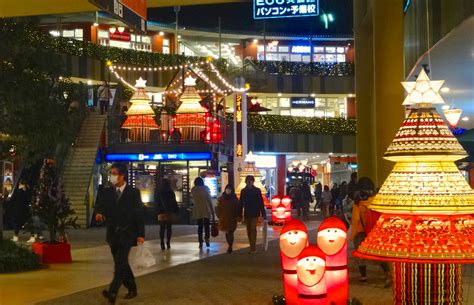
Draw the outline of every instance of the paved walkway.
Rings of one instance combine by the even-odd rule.
[[[269,250],[265,253],[261,251],[255,255],[247,255],[247,242],[245,228],[239,227],[236,236],[236,249],[240,249],[231,255],[225,254],[226,246],[222,234],[214,240],[211,248],[207,251],[200,252],[197,246],[194,226],[176,226],[174,240],[170,251],[161,251],[157,240],[147,241],[146,246],[151,249],[159,263],[146,270],[138,270],[134,273],[138,276],[139,297],[132,301],[119,300],[119,304],[271,304],[272,295],[283,293],[278,245],[277,241],[270,242]],[[0,305],[21,305],[26,304],[63,305],[107,304],[99,292],[110,282],[112,271],[111,257],[108,247],[103,243],[104,229],[90,229],[77,231],[72,234],[74,263],[66,265],[53,265],[47,269],[34,272],[0,275]],[[354,261],[350,259],[349,264],[350,296],[359,298],[366,305],[392,305],[391,289],[383,289],[383,274],[377,265],[369,266],[369,285],[358,284],[358,272]],[[474,266],[470,266],[466,268],[465,285],[465,304],[474,304]],[[149,239],[157,239],[157,226],[149,226],[146,231]],[[310,239],[314,243],[316,233],[314,229],[320,224],[316,220],[307,224],[311,228]],[[276,239],[279,233],[278,228],[269,232],[270,238]]]

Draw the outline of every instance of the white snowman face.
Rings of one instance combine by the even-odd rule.
[[[309,287],[313,286],[319,283],[323,277],[325,272],[325,262],[322,258],[314,256],[310,256],[299,260],[297,264],[297,276],[299,281],[305,285]]]
[[[296,258],[304,249],[307,245],[308,239],[307,233],[299,230],[292,230],[285,233],[280,236],[280,249],[284,255],[290,258]]]
[[[346,242],[347,233],[340,229],[334,228],[328,228],[318,232],[317,239],[317,243],[319,248],[327,255],[332,255],[336,254],[341,251]]]
[[[284,206],[280,205],[280,206],[276,208],[276,216],[280,218],[284,217],[285,215],[286,210]]]

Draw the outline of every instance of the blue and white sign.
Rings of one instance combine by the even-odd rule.
[[[292,46],[291,51],[291,53],[302,53],[307,54],[311,53],[311,46]]]
[[[319,0],[253,0],[253,11],[254,19],[286,18],[287,17],[298,17],[319,16]]]
[[[189,153],[174,153],[140,154],[106,154],[105,160],[109,162],[127,161],[131,162],[136,161],[189,161],[208,160],[212,160],[212,154],[209,152],[193,152]]]
[[[313,98],[301,98],[297,97],[299,98],[291,98],[291,107],[294,108],[315,108],[315,99]]]

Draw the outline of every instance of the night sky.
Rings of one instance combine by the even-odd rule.
[[[180,27],[185,27],[197,29],[209,29],[216,30],[218,27],[218,17],[222,17],[222,27],[223,31],[249,32],[259,34],[263,33],[263,21],[259,20],[254,20],[252,16],[252,2],[247,3],[239,3],[215,5],[186,6],[182,7],[179,16],[179,21]],[[267,33],[284,33],[290,35],[309,35],[311,27],[314,35],[353,35],[353,0],[320,0],[320,8],[327,13],[332,13],[336,20],[329,25],[329,29],[325,29],[322,21],[319,16],[315,17],[288,18],[282,19],[270,19],[266,21],[266,25]],[[148,20],[170,24],[174,24],[175,20],[175,14],[173,8],[168,8],[148,9]]]

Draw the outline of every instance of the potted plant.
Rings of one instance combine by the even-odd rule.
[[[40,256],[43,263],[68,263],[72,262],[71,251],[67,236],[67,230],[71,228],[76,228],[80,227],[76,223],[78,216],[74,217],[75,212],[72,208],[69,201],[64,192],[62,182],[58,175],[54,166],[54,160],[49,159],[45,159],[42,166],[35,197],[32,206],[32,215],[37,217],[41,220],[42,224],[49,232],[49,240],[45,242],[40,242],[32,244],[32,251]]]

